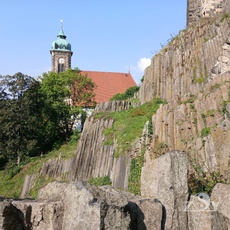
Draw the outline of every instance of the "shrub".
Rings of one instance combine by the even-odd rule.
[[[201,84],[205,82],[205,78],[202,76],[200,77],[198,77],[193,80],[193,83],[197,83]]]
[[[75,129],[71,137],[70,138],[70,139],[68,143],[70,146],[75,145],[77,145],[77,143],[80,137],[80,133],[76,130]]]
[[[206,127],[202,129],[201,132],[201,137],[204,137],[208,136],[211,132],[211,128],[210,127]]]
[[[188,177],[188,181],[189,193],[194,195],[202,192],[210,195],[214,186],[218,183],[225,183],[228,181],[222,177],[224,176],[220,174],[221,173],[217,171],[209,172],[204,172],[200,166],[198,165],[193,165],[194,171],[193,173],[190,173]]]
[[[121,100],[126,100],[133,97],[136,91],[137,92],[138,92],[140,87],[136,86],[134,86],[129,88],[124,92],[126,93],[119,93],[115,94],[111,99],[110,97],[110,101]]]

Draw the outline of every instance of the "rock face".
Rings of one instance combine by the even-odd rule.
[[[24,227],[20,219],[19,215],[20,213],[18,209],[9,202],[5,200],[3,202],[1,199],[0,204],[0,229],[5,230],[24,230]]]
[[[178,36],[176,37],[156,55],[152,58],[151,65],[145,70],[144,79],[140,89],[140,94],[141,104],[151,100],[156,96],[163,99],[167,100],[168,102],[172,100],[179,100],[188,94],[196,95],[205,85],[211,78],[219,77],[216,74],[227,72],[224,66],[217,72],[213,70],[219,62],[224,63],[228,63],[228,69],[230,56],[229,51],[229,42],[228,42],[230,31],[229,23],[230,19],[229,17],[223,20],[220,16],[218,19],[211,18],[206,20],[202,20],[198,22],[192,27],[190,27],[185,30],[180,32]]]
[[[69,180],[87,180],[93,177],[101,177],[109,175],[113,167],[115,146],[113,145],[104,145],[105,138],[104,134],[104,130],[112,126],[114,120],[110,119],[95,119],[92,117],[86,120],[86,122],[80,139],[76,150],[76,154],[73,160],[70,171]]]
[[[1,213],[3,213],[0,217],[0,225],[3,230],[27,229],[42,230],[58,230],[81,229],[88,230],[95,229],[151,229],[156,230],[164,228],[163,213],[163,206],[157,199],[145,199],[120,191],[108,186],[97,188],[86,183],[80,181],[76,183],[61,183],[55,182],[51,183],[39,191],[39,196],[37,201],[13,201],[9,202],[5,201],[0,202]]]
[[[131,103],[127,101],[108,101],[110,102],[105,102],[98,104],[97,105],[94,111],[94,115],[95,114],[99,112],[107,112],[105,111],[112,112],[116,112],[126,110],[130,108],[131,107]]]
[[[230,85],[230,43],[229,41],[230,31],[229,27],[230,17],[224,18],[220,17],[201,20],[191,27],[182,32],[163,49],[158,54],[153,57],[151,65],[146,69],[143,83],[140,90],[140,96],[142,104],[156,97],[156,96],[167,100],[168,104],[162,105],[152,119],[153,140],[150,146],[151,150],[151,157],[155,158],[165,152],[175,150],[186,151],[189,155],[193,165],[197,165],[207,172],[214,172],[218,171],[223,176],[223,181],[230,181],[229,160],[230,117],[228,108]],[[212,3],[218,4],[223,1],[212,1]]]
[[[43,164],[39,171],[39,176],[43,176],[41,177],[47,176],[51,178],[55,178],[57,180],[64,180],[68,179],[69,171],[70,168],[72,164],[73,160],[72,158],[68,159],[62,159],[61,154],[60,154],[58,158],[52,159],[51,159],[47,162]]]
[[[187,213],[183,210],[185,210],[188,199],[188,187],[187,183],[188,165],[188,160],[186,152],[173,151],[165,154],[157,159],[151,160],[146,154],[146,160],[144,165],[142,169],[141,186],[141,195],[148,197],[154,197],[161,201],[165,208],[166,212],[166,222],[165,229],[187,229]]]
[[[206,200],[199,198],[199,196],[191,196],[187,206],[184,210],[188,215],[188,229],[193,230],[200,230],[205,229],[209,230],[214,229],[219,229],[217,228],[212,228],[212,224],[213,220],[212,213],[213,211],[210,204],[210,199]]]
[[[188,25],[193,23],[194,22],[199,20],[204,17],[209,17],[214,16],[214,15],[224,11],[229,12],[230,8],[230,4],[228,0],[203,0],[205,1],[199,0],[188,0],[187,13],[187,23]]]
[[[181,151],[185,151],[190,155],[190,159],[194,165],[200,165],[204,170],[212,172],[217,170],[223,173],[225,180],[230,179],[230,173],[228,169],[229,161],[229,152],[230,124],[228,108],[228,103],[226,103],[229,99],[228,93],[230,88],[230,74],[226,73],[210,82],[203,90],[196,95],[189,94],[179,102],[171,101],[166,105],[162,105],[152,119],[153,131],[153,139],[149,151],[152,158],[156,158],[165,149],[170,151],[177,149]]]

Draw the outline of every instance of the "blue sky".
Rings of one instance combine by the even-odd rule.
[[[63,28],[68,40],[71,44],[73,53],[72,60],[72,66],[84,70],[119,72],[130,72],[135,80],[138,82],[143,75],[143,65],[148,62],[155,52],[161,49],[161,44],[166,44],[171,35],[175,35],[186,27],[186,6],[187,0],[164,0],[160,1],[152,0],[61,0],[42,0],[38,1],[26,0],[0,0],[0,26],[1,30],[0,39],[1,46],[0,65],[0,74],[4,75],[8,74],[12,75],[17,72],[21,72],[34,77],[40,76],[44,72],[50,71],[51,65],[51,57],[49,52],[52,43],[55,39],[60,30],[60,19],[63,19]]]

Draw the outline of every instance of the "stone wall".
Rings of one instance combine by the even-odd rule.
[[[216,14],[223,12],[229,12],[230,6],[230,4],[228,0],[188,0],[187,7],[187,25],[189,25],[198,20],[204,17],[211,17],[215,15]]]

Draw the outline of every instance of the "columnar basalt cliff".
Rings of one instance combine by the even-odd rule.
[[[156,55],[152,59],[151,65],[145,70],[144,81],[140,90],[140,94],[141,102],[144,103],[151,100],[156,96],[169,101],[176,99],[180,100],[189,93],[194,94],[198,93],[205,83],[219,74],[229,71],[229,37],[230,31],[229,22],[229,18],[223,19],[223,21],[221,16],[217,19],[210,18],[200,21],[193,26],[184,31],[181,31],[177,37],[176,37]]]
[[[214,19],[210,18],[199,22],[181,33],[166,47],[157,55],[153,57],[151,66],[146,69],[144,81],[140,92],[142,104],[156,96],[166,99],[169,103],[166,105],[162,105],[152,119],[153,129],[153,140],[150,149],[150,154],[153,159],[163,153],[158,150],[162,147],[167,147],[165,151],[176,149],[187,152],[191,157],[192,164],[201,166],[203,170],[210,171],[217,171],[224,175],[224,180],[230,181],[229,166],[230,162],[229,157],[229,140],[230,136],[229,129],[229,97],[230,87],[229,83],[230,79],[230,18],[225,18],[222,16]]]
[[[113,143],[106,144],[106,132],[113,127],[116,120],[107,115],[111,112],[118,112],[122,110],[131,110],[133,106],[130,102],[109,102],[98,105],[94,114],[87,119],[74,157],[68,160],[57,158],[44,163],[37,175],[27,176],[22,196],[32,187],[36,176],[44,176],[51,177],[57,180],[68,180],[73,182],[67,183],[54,182],[39,191],[38,201],[18,201],[8,200],[0,197],[0,228],[9,230],[14,229],[161,229],[177,230],[230,229],[230,224],[229,194],[230,186],[223,183],[230,183],[230,28],[230,0],[188,0],[188,28],[180,33],[152,59],[151,65],[145,70],[144,80],[139,93],[139,99],[141,104],[151,101],[156,97],[166,100],[168,104],[162,104],[155,114],[146,123],[141,137],[132,142],[131,148],[122,152],[119,156],[114,156],[119,144],[114,136]],[[127,190],[132,166],[137,169],[134,179],[141,175],[140,181],[135,181],[141,188],[141,197],[107,186],[97,188],[79,180],[87,180],[94,178],[109,176],[114,187]],[[201,180],[210,187],[206,188],[202,184],[197,191],[192,187],[198,185]],[[140,109],[134,115],[139,116],[144,112]],[[138,163],[133,166],[134,159],[139,159]],[[127,135],[121,127],[121,135]],[[103,116],[98,116],[99,112],[104,112]]]

